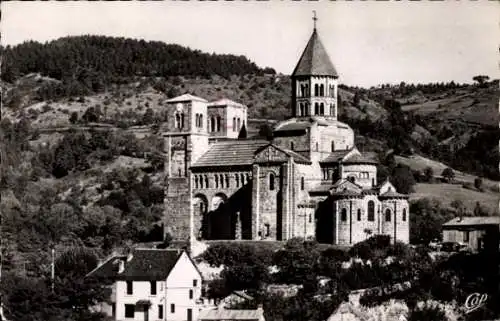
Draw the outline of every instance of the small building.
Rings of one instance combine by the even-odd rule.
[[[195,264],[185,251],[166,249],[135,249],[127,255],[113,256],[87,275],[113,280],[111,299],[111,305],[104,303],[98,308],[115,320],[131,320],[144,321],[155,320],[192,321],[197,319],[198,310],[197,301],[201,297],[202,285],[202,276]]]
[[[467,244],[470,250],[475,251],[480,251],[489,245],[493,248],[498,249],[498,236],[500,228],[500,216],[492,216],[490,217],[457,217],[443,224],[443,242],[455,242]]]
[[[265,321],[264,311],[261,305],[257,309],[253,310],[245,309],[226,309],[222,308],[212,309],[204,309],[199,312],[198,321],[241,321]]]

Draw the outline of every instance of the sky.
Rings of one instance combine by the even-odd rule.
[[[318,33],[344,84],[368,87],[386,83],[419,83],[455,81],[460,83],[471,82],[473,76],[482,74],[499,79],[499,73],[500,3],[496,1],[458,1],[454,0],[417,2],[341,1],[311,1],[271,0],[267,1],[206,1],[76,2],[2,2],[1,39],[2,45],[14,45],[29,40],[44,42],[65,36],[89,34],[115,36],[174,43],[211,53],[244,55],[261,67],[271,67],[284,74],[291,74],[313,30],[312,10],[316,10]]]

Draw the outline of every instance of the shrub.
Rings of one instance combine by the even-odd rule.
[[[408,317],[407,321],[419,321],[423,320],[430,321],[443,321],[447,320],[445,313],[439,306],[435,305],[426,304],[422,306],[418,306],[411,310]]]
[[[476,177],[478,178],[475,178],[474,183],[475,189],[476,187],[479,191],[482,187],[483,182],[482,179],[480,177]]]

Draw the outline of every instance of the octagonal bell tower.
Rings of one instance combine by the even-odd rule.
[[[316,28],[316,14],[314,11],[314,27],[313,32],[308,42],[292,75],[292,117],[311,117],[309,116],[322,117],[331,120],[337,120],[337,96],[338,74],[328,55],[321,41]]]

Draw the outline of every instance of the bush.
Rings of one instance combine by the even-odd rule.
[[[429,321],[446,321],[447,319],[445,313],[439,306],[435,305],[426,304],[426,305],[420,307],[416,307],[410,311],[407,321],[420,321],[424,320]]]
[[[481,178],[480,177],[476,177],[478,178],[475,178],[474,183],[475,188],[479,190],[481,190],[483,182]]]

